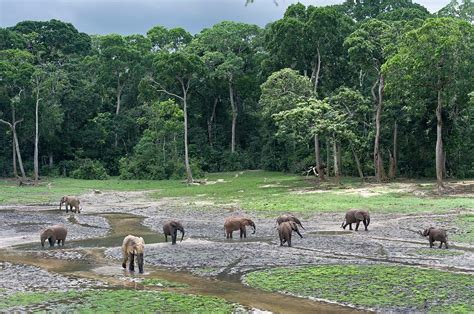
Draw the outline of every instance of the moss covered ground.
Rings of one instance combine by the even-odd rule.
[[[13,312],[17,311],[28,312],[45,311],[50,312],[99,313],[154,313],[158,312],[191,313],[232,313],[234,309],[234,305],[227,302],[222,299],[214,297],[190,295],[161,291],[150,291],[118,289],[120,290],[99,290],[76,292],[39,292],[17,293],[5,297],[0,300],[0,311],[5,312]]]
[[[442,312],[456,309],[460,312],[470,313],[474,312],[474,275],[460,274],[436,270],[399,266],[373,265],[358,266],[350,265],[324,265],[318,266],[287,268],[278,268],[252,272],[245,276],[245,282],[253,287],[273,292],[290,293],[305,297],[313,297],[368,308],[409,311],[429,311]]]

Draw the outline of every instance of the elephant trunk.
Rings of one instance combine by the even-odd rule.
[[[59,210],[61,210],[62,200],[59,205]]]
[[[180,241],[181,243],[184,237],[184,233],[185,234],[184,228],[180,228],[182,229],[179,229],[182,234],[182,236]]]
[[[41,244],[43,248],[44,246],[44,245],[46,238],[45,237],[41,237]]]
[[[302,225],[300,221],[299,225],[304,231],[305,229]]]

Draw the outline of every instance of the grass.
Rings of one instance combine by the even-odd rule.
[[[119,290],[94,290],[78,292],[38,292],[18,293],[5,297],[0,300],[0,311],[4,312],[14,311],[18,311],[19,308],[26,312],[40,310],[51,312],[92,313],[149,313],[164,312],[193,313],[232,313],[235,306],[222,299],[214,297],[191,295],[160,291],[160,292],[121,289]]]
[[[376,185],[361,186],[359,181],[354,178],[343,178],[341,186],[326,184],[316,187],[315,183],[300,176],[290,175],[277,172],[255,171],[244,171],[246,172],[216,173],[207,175],[208,181],[225,180],[214,184],[189,186],[178,180],[160,181],[132,180],[128,181],[115,179],[103,181],[87,180],[77,180],[65,178],[57,178],[49,180],[51,184],[49,189],[45,181],[40,187],[16,187],[12,181],[0,181],[0,204],[25,204],[58,203],[61,196],[66,194],[79,195],[95,189],[103,191],[129,191],[152,190],[151,196],[155,198],[172,197],[183,197],[188,198],[188,206],[196,206],[201,201],[211,202],[219,206],[235,205],[249,211],[259,211],[264,215],[271,212],[280,211],[291,211],[303,213],[308,213],[324,211],[342,211],[352,208],[364,208],[374,212],[400,212],[404,213],[419,212],[443,212],[453,208],[474,208],[474,199],[463,197],[441,197],[417,196],[402,189],[403,183],[392,183]],[[426,190],[434,186],[434,182],[419,184],[419,190]],[[364,188],[369,196],[364,198],[355,188]]]
[[[417,255],[431,256],[435,257],[439,257],[458,256],[463,255],[464,253],[460,251],[448,250],[444,249],[444,245],[442,249],[438,249],[426,248],[414,250],[409,253],[413,253]]]
[[[319,298],[368,308],[391,309],[410,311],[424,311],[428,309],[441,312],[454,306],[461,312],[468,313],[474,311],[474,276],[465,274],[459,274],[435,270],[410,267],[377,265],[362,266],[342,265],[326,265],[320,266],[289,268],[278,268],[253,272],[246,275],[245,280],[250,286],[272,292],[283,292],[296,294],[302,296]]]

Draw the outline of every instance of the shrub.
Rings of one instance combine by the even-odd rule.
[[[95,161],[87,158],[88,159],[78,160],[75,163],[79,166],[71,172],[71,177],[76,179],[97,180],[108,180],[108,175],[103,165],[99,161]]]

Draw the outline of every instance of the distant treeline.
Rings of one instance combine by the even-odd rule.
[[[64,175],[78,178],[105,179],[110,175],[128,179],[192,178],[206,172],[261,168],[271,170],[301,172],[312,166],[322,175],[374,176],[379,181],[399,176],[414,177],[437,177],[440,188],[444,177],[474,177],[474,86],[473,3],[469,0],[459,3],[455,0],[435,14],[430,14],[424,7],[409,0],[348,1],[343,4],[323,7],[305,6],[299,3],[289,6],[283,17],[264,28],[237,22],[223,21],[193,36],[182,28],[153,27],[144,35],[116,35],[92,36],[78,32],[73,25],[56,20],[19,22],[15,27],[0,28],[0,176],[32,177],[37,179],[41,175]]]

